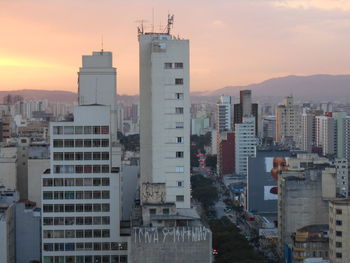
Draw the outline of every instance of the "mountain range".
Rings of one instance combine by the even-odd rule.
[[[350,75],[327,75],[298,76],[288,76],[270,79],[259,83],[242,86],[227,86],[218,90],[203,92],[192,92],[191,97],[193,102],[204,101],[216,101],[220,95],[227,95],[239,97],[239,90],[248,89],[252,90],[253,100],[272,102],[280,101],[284,97],[288,95],[293,95],[296,99],[306,101],[331,101],[350,102]],[[26,100],[35,99],[47,99],[50,101],[64,102],[71,103],[76,100],[77,94],[73,92],[56,90],[55,91],[47,90],[17,90],[13,91],[0,91],[0,102],[6,94],[22,95]],[[139,96],[119,95],[118,99],[129,102],[135,102]]]

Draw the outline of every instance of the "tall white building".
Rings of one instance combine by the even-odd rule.
[[[316,144],[317,146],[322,148],[322,154],[325,155],[334,155],[336,152],[336,123],[334,118],[326,116],[316,116],[315,128],[316,140]]]
[[[217,104],[217,118],[216,116],[217,121],[217,125],[216,129],[217,129],[219,133],[232,130],[232,109],[231,96],[225,96],[223,94]]]
[[[247,175],[247,171],[248,157],[255,156],[257,141],[255,134],[255,117],[243,117],[243,122],[235,125],[235,166],[236,174],[243,175]]]
[[[121,192],[120,173],[121,158],[116,137],[116,113],[115,109],[116,87],[116,69],[112,67],[112,53],[100,51],[83,57],[83,65],[79,73],[79,106],[74,109],[74,121],[50,123],[51,153],[50,169],[45,172],[42,177],[42,258],[44,263],[67,263],[128,262],[128,245],[126,237],[120,237],[120,220],[121,216],[120,199]]]
[[[139,35],[140,62],[140,162],[141,184],[165,184],[165,202],[176,203],[176,208],[190,208],[190,106],[189,83],[189,41],[175,38],[169,34],[155,33],[143,33]]]

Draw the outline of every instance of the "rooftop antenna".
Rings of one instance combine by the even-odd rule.
[[[147,20],[142,19],[140,20],[134,21],[140,24],[139,25],[137,28],[138,32],[138,36],[139,35],[144,33],[144,22],[147,22]]]
[[[172,15],[168,14],[167,29],[167,34],[170,34],[171,28],[173,27],[174,19],[174,15]]]
[[[104,43],[103,42],[103,35],[101,35],[101,52],[102,54],[104,50],[103,47]]]
[[[95,104],[97,104],[97,89],[98,83],[98,79],[96,76],[95,90]]]
[[[152,33],[154,33],[154,8],[152,8]]]

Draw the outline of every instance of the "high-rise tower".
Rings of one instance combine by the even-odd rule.
[[[165,202],[175,203],[177,208],[190,208],[190,108],[189,85],[189,41],[175,38],[167,33],[139,33],[140,63],[140,159],[141,186],[147,184],[165,184]]]
[[[120,209],[121,181],[120,176],[121,157],[116,136],[116,114],[115,109],[116,87],[116,69],[112,67],[112,52],[95,52],[90,56],[83,56],[83,65],[79,73],[79,105],[74,110],[74,121],[50,122],[51,153],[50,170],[45,171],[42,177],[42,202],[43,206],[42,221],[42,254],[44,263],[60,262],[64,263],[127,262],[128,258],[128,248],[127,237],[120,236]]]

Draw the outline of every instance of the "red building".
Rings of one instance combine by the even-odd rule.
[[[220,175],[229,174],[233,174],[235,171],[235,133],[233,132],[228,132],[222,134],[218,136],[218,163],[218,172]]]

